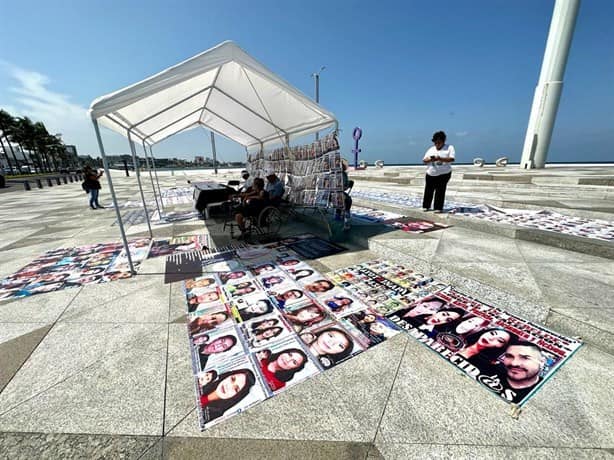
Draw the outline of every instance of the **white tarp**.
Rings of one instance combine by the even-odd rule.
[[[89,111],[92,119],[98,119],[99,123],[121,134],[151,145],[179,132],[199,126],[203,126],[248,148],[270,143],[282,143],[291,138],[316,132],[337,125],[335,117],[291,85],[280,78],[250,56],[233,42],[226,41],[198,55],[131,86],[94,100]]]

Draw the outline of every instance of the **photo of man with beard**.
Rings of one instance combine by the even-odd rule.
[[[512,402],[517,403],[521,402],[542,380],[541,373],[544,367],[546,360],[540,348],[535,344],[521,340],[516,340],[511,342],[503,354],[501,360],[503,368],[501,379],[506,388],[504,392],[505,397]]]

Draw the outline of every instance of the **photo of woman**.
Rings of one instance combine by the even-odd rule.
[[[246,281],[236,284],[226,284],[225,289],[230,296],[235,297],[240,297],[246,295],[251,294],[257,291],[257,287],[255,286],[253,281]]]
[[[237,271],[221,273],[218,275],[222,283],[225,284],[229,281],[235,280],[239,280],[245,278],[249,277],[248,276],[246,272],[241,270],[237,270]]]
[[[490,328],[472,334],[466,338],[466,345],[457,354],[478,368],[486,371],[496,364],[496,360],[503,352],[512,339],[517,339],[516,335],[501,328]]]
[[[272,312],[274,307],[270,300],[263,298],[253,299],[253,303],[250,298],[249,300],[243,303],[240,299],[236,305],[239,307],[237,311],[242,321],[247,321],[251,319],[256,318],[268,314]]]
[[[314,275],[315,271],[311,269],[287,269],[288,272],[294,281],[298,281],[304,278],[310,277],[310,276]]]
[[[200,389],[200,403],[205,422],[207,423],[218,418],[241,402],[250,392],[256,381],[254,373],[248,369],[238,369],[223,373]]]
[[[190,280],[185,280],[185,286],[186,290],[190,290],[196,288],[202,288],[210,286],[215,284],[215,279],[210,277],[200,277],[202,278],[197,278]]]
[[[205,313],[195,318],[189,322],[188,327],[189,331],[192,336],[200,334],[203,332],[211,330],[217,327],[229,319],[228,312],[220,310],[209,313]]]
[[[249,326],[252,333],[257,333],[261,332],[266,329],[279,325],[279,319],[275,318],[266,319],[259,321],[255,321],[251,322]]]
[[[396,316],[406,321],[415,326],[423,323],[422,317],[430,315],[437,312],[447,304],[444,300],[436,298],[428,298],[419,302],[388,314],[387,317]]]
[[[337,327],[328,327],[308,335],[304,334],[300,336],[309,347],[310,352],[318,359],[321,365],[325,368],[331,367],[345,359],[351,355],[354,349],[354,343],[349,333]]]
[[[253,274],[257,276],[262,274],[265,273],[275,271],[276,269],[275,265],[274,265],[270,263],[264,263],[266,264],[257,265],[252,267],[251,270]]]
[[[342,313],[346,311],[353,305],[354,301],[350,298],[344,295],[334,295],[332,296],[323,298],[322,302],[334,313],[337,314]]]
[[[298,348],[288,348],[273,354],[269,349],[256,353],[260,367],[261,372],[267,384],[272,391],[276,391],[282,388],[295,377],[295,375],[304,369],[308,361],[306,353],[302,350]]]
[[[284,332],[288,332],[285,328],[280,325],[276,326],[260,329],[254,330],[250,330],[248,334],[249,338],[249,344],[251,348],[260,348],[271,342],[276,340],[282,337],[282,333],[285,336]]]
[[[323,308],[316,304],[312,304],[293,310],[284,312],[283,314],[290,322],[293,326],[294,330],[298,333],[307,328],[315,325],[323,321],[328,318],[328,316]]]
[[[284,308],[287,305],[294,303],[296,303],[304,298],[304,293],[299,289],[290,289],[279,293],[275,293],[271,292],[271,294],[275,295],[275,298],[280,308]]]
[[[204,343],[196,347],[200,365],[200,369],[204,370],[207,362],[212,355],[221,355],[224,353],[229,352],[234,353],[242,350],[240,346],[236,347],[238,342],[236,337],[231,334],[224,334],[226,335],[219,336],[213,339],[209,339]]]
[[[264,288],[267,289],[272,288],[272,287],[283,283],[286,279],[285,277],[277,275],[278,276],[274,275],[270,276],[266,276],[261,278],[260,280]]]
[[[417,327],[424,332],[430,337],[435,337],[439,332],[443,332],[445,326],[458,321],[466,312],[461,308],[454,307],[452,308],[443,308],[435,313],[420,315],[410,319],[422,324]]]

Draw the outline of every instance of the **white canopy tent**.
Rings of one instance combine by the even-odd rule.
[[[267,146],[280,143],[288,145],[291,139],[337,126],[336,117],[255,60],[233,42],[226,41],[198,55],[131,86],[93,100],[89,111],[96,133],[116,212],[120,230],[131,268],[134,272],[121,217],[107,163],[98,123],[127,137],[130,145],[141,196],[151,235],[151,228],[141,183],[134,142],[139,140],[145,152],[153,145],[177,133],[200,126],[239,143],[248,150],[263,149]]]

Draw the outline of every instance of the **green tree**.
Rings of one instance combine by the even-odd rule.
[[[9,167],[13,173],[13,167],[9,159],[8,152],[10,151],[13,157],[13,161],[15,168],[18,173],[19,167],[19,161],[18,161],[13,148],[11,144],[9,136],[10,136],[15,125],[15,119],[7,112],[1,109],[0,110],[0,142],[2,145],[3,150],[6,155]],[[9,150],[6,149],[5,144],[8,145]]]

